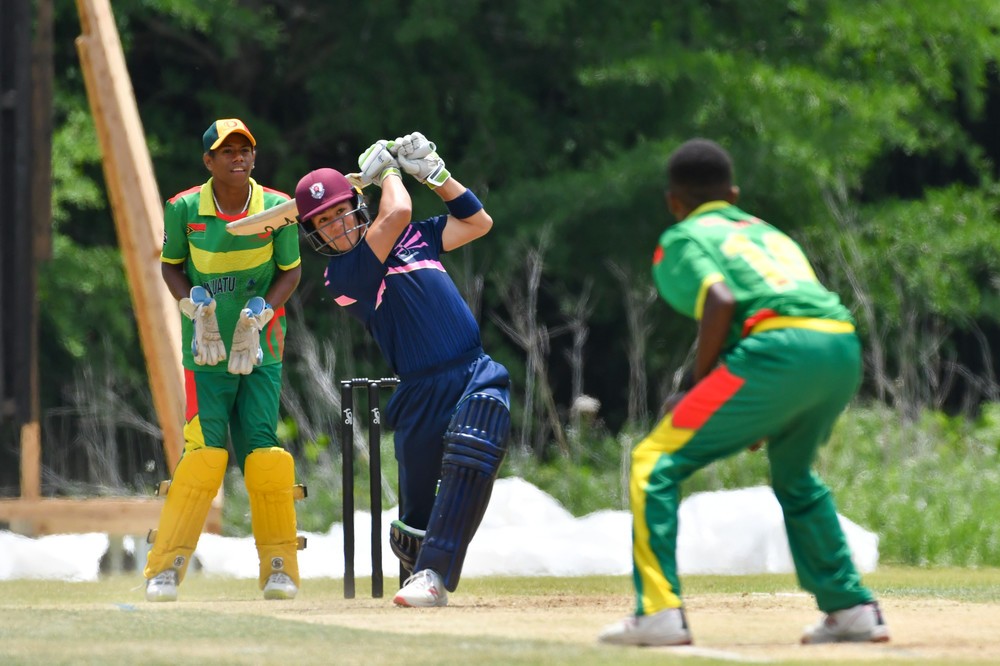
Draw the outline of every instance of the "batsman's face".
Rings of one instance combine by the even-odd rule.
[[[345,252],[353,248],[360,240],[363,229],[358,223],[358,219],[354,212],[353,202],[349,200],[337,204],[315,216],[312,221],[318,235],[332,248],[340,252]]]
[[[204,155],[204,162],[206,167],[211,173],[215,181],[236,187],[241,185],[245,186],[249,181],[256,157],[255,149],[250,143],[249,139],[240,134],[233,133],[224,139],[223,143],[216,149]]]

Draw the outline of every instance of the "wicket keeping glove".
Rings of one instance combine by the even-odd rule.
[[[192,352],[194,361],[198,365],[208,365],[213,366],[226,359],[226,351],[221,337],[215,312],[217,304],[206,289],[200,286],[196,286],[191,289],[189,297],[182,298],[179,302],[179,307],[182,313],[193,321],[194,333],[192,337]]]
[[[263,360],[263,352],[260,345],[260,333],[273,317],[275,312],[260,296],[249,299],[237,320],[230,351],[228,370],[231,374],[249,375],[255,367],[261,364]]]
[[[396,158],[400,167],[433,190],[446,182],[450,176],[450,172],[446,169],[444,160],[437,154],[435,144],[428,140],[421,132],[415,132],[396,139],[392,143],[392,150],[396,150]]]
[[[385,177],[391,174],[400,175],[399,166],[396,159],[389,150],[390,141],[380,140],[373,144],[359,156],[358,161],[360,172],[346,175],[348,179],[356,186],[363,188],[372,183],[380,187]]]

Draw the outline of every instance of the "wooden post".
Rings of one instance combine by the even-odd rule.
[[[182,375],[180,322],[177,305],[161,278],[159,257],[163,234],[162,205],[135,99],[109,0],[77,0],[83,33],[76,41],[89,100],[102,150],[104,173],[148,371],[154,404],[163,434],[165,456],[171,473],[176,466],[183,448],[184,396]]]
[[[41,447],[39,422],[34,421],[21,426],[20,440],[21,458],[20,465],[20,486],[21,490],[20,497],[27,500],[38,500],[41,496]]]

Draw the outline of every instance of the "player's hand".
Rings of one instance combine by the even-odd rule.
[[[274,315],[273,309],[265,303],[264,299],[258,296],[250,299],[240,313],[236,325],[230,350],[228,370],[231,374],[249,375],[255,367],[261,364],[263,359],[263,354],[260,344],[260,332],[270,322]]]
[[[226,350],[222,341],[216,316],[216,302],[205,288],[200,286],[196,286],[191,289],[189,297],[182,298],[179,302],[180,311],[186,316],[193,321],[194,333],[192,337],[192,350],[193,358],[196,364],[213,366],[226,359]]]
[[[433,189],[438,187],[446,182],[450,176],[450,172],[446,169],[444,160],[437,154],[435,144],[428,140],[421,132],[415,132],[393,140],[391,150],[395,151],[398,163],[401,168],[421,182]]]
[[[384,179],[390,175],[400,176],[399,165],[395,157],[389,150],[390,142],[384,139],[375,142],[359,156],[358,161],[360,172],[353,174],[348,174],[347,178],[353,185],[363,188],[372,183],[380,187]]]

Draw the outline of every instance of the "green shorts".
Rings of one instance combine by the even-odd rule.
[[[255,449],[280,446],[276,432],[279,410],[282,375],[282,364],[273,364],[255,368],[250,375],[236,375],[225,372],[202,372],[185,369],[186,401],[185,451],[207,446],[221,448],[227,447],[227,434],[231,435],[234,453],[241,470],[247,455]]]

